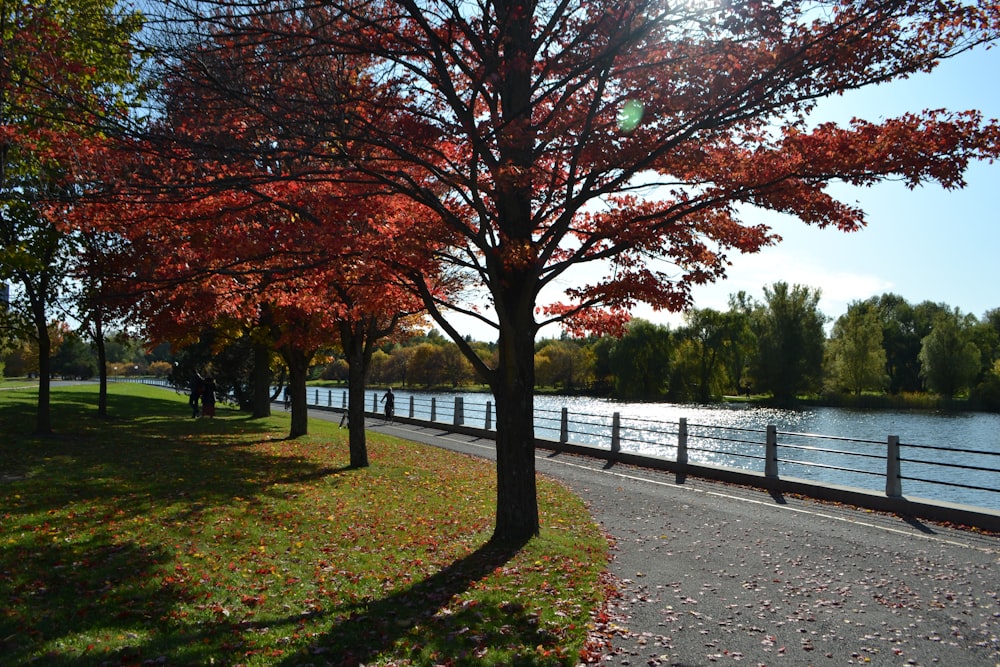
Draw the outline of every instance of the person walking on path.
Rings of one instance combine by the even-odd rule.
[[[391,422],[394,417],[394,394],[390,386],[380,401],[385,403],[385,414],[387,422]]]

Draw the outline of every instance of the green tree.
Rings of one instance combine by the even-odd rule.
[[[50,433],[49,381],[53,348],[47,332],[51,316],[67,285],[69,261],[75,250],[74,238],[60,230],[50,215],[52,203],[72,199],[75,193],[72,180],[73,171],[92,147],[90,141],[104,141],[98,130],[108,118],[128,112],[126,102],[135,79],[132,38],[140,25],[140,16],[132,10],[119,9],[117,0],[54,0],[42,3],[25,0],[6,0],[0,4],[0,282],[11,279],[21,287],[11,306],[22,310],[39,350],[39,389],[35,432]]]
[[[446,382],[454,388],[466,384],[474,374],[473,367],[459,349],[457,345],[450,341],[444,341],[441,346],[442,350],[442,355],[443,375]]]
[[[934,318],[931,332],[923,339],[920,353],[921,373],[929,389],[949,400],[971,386],[980,371],[980,351],[972,339],[973,316],[963,316],[956,308],[955,310],[938,313]]]
[[[919,363],[920,337],[915,331],[912,306],[901,296],[888,293],[877,297],[873,297],[867,301],[877,312],[882,326],[883,347],[886,353],[886,369],[889,380],[888,391],[894,395],[906,391],[917,392],[923,386],[919,376]]]
[[[52,355],[55,347],[50,335],[50,317],[60,300],[68,275],[68,262],[71,252],[67,237],[38,213],[34,206],[23,201],[10,201],[9,195],[0,183],[0,280],[13,279],[20,288],[9,306],[21,314],[20,321],[29,325],[19,330],[22,335],[31,337],[38,355],[36,371],[40,377],[35,429],[38,434],[46,434],[52,431],[49,400]]]
[[[372,354],[371,363],[369,369],[369,375],[366,382],[378,385],[383,383],[390,384],[403,382],[405,378],[405,364],[399,364],[394,350],[392,354],[383,349],[377,349]],[[347,378],[346,371],[347,365],[345,361],[345,379]]]
[[[609,359],[610,366],[615,379],[615,396],[623,400],[650,399],[658,399],[664,396],[669,385],[671,362],[671,332],[667,327],[653,324],[645,320],[637,319],[629,323],[625,334],[617,340],[610,352]]]
[[[675,332],[672,337],[670,371],[669,380],[665,397],[670,401],[681,402],[693,402],[699,400],[700,388],[700,373],[699,369],[700,351],[696,343],[683,335],[683,332]]]
[[[826,318],[818,309],[820,290],[798,285],[789,288],[788,283],[778,282],[764,289],[765,303],[759,312],[757,337],[758,341],[758,353],[755,365],[755,376],[761,390],[770,391],[778,404],[790,404],[799,393],[816,390],[820,387],[825,338],[824,329]]]
[[[692,378],[696,387],[695,398],[703,404],[721,396],[727,384],[733,382],[738,389],[742,371],[731,381],[727,374],[727,367],[741,368],[748,332],[747,318],[737,311],[722,312],[711,309],[694,309],[685,316],[686,326],[678,335],[690,342],[690,351],[694,356],[696,375]]]
[[[979,409],[995,411],[1000,411],[1000,360],[996,360],[990,370],[976,387],[972,395],[976,405]]]
[[[3,369],[4,377],[21,377],[32,373],[37,374],[37,354],[30,343],[22,339],[14,339],[8,343],[3,359]]]
[[[893,394],[923,391],[924,384],[920,371],[919,357],[922,339],[930,333],[932,323],[935,315],[947,308],[943,305],[925,301],[914,306],[898,295],[887,293],[866,301],[878,311],[883,331],[883,346],[886,352],[886,369],[889,379],[888,391]]]
[[[611,352],[617,340],[611,336],[592,336],[588,341],[588,346],[593,356],[593,373],[594,377],[592,385],[593,391],[600,394],[606,394],[610,392],[613,385],[613,374],[610,359]]]
[[[581,343],[569,340],[548,340],[541,343],[535,355],[536,375],[537,383],[541,386],[561,387],[566,390],[572,391],[587,384],[593,376],[594,354]]]
[[[62,343],[53,355],[51,365],[53,372],[64,377],[69,377],[79,379],[89,379],[95,377],[98,373],[98,366],[94,351],[90,346],[85,343],[77,333],[69,332],[64,338]]]
[[[426,342],[418,344],[414,348],[407,367],[407,377],[410,382],[428,387],[438,386],[444,383],[446,376],[444,370],[444,352],[442,346]]]
[[[1000,411],[1000,308],[995,308],[986,312],[981,319],[981,323],[977,328],[976,340],[983,356],[980,366],[985,369],[971,396],[974,400],[976,407],[987,410]]]
[[[348,375],[348,366],[346,362],[342,357],[334,356],[328,362],[322,369],[319,378],[326,381],[335,381],[342,382],[346,380]],[[383,350],[376,350],[373,354],[372,366],[370,369],[370,378],[376,374],[375,363],[375,358],[377,354],[383,359],[389,357]]]
[[[750,369],[757,350],[757,340],[752,323],[756,306],[753,301],[746,292],[741,291],[729,297],[730,341],[724,352],[724,360],[731,388],[735,394],[749,393],[752,389]]]
[[[1000,358],[1000,318],[1000,309],[995,309],[984,314],[983,318],[979,320],[972,326],[970,334],[972,340],[980,351],[981,355],[980,366],[980,371],[976,378],[977,382],[984,380],[992,371],[995,361]]]
[[[829,381],[837,386],[845,388],[859,396],[865,389],[882,390],[889,384],[886,372],[886,353],[883,347],[883,330],[878,314],[870,303],[855,302],[849,305],[847,313],[836,320],[827,349],[829,366]]]

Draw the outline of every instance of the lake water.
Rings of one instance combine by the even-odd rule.
[[[620,449],[675,460],[680,418],[688,420],[688,461],[764,472],[764,446],[768,424],[778,431],[779,475],[885,491],[887,439],[892,435],[899,437],[903,495],[1000,509],[1000,414],[972,412],[951,413],[937,412],[856,410],[823,407],[792,410],[732,404],[707,405],[622,402],[596,398],[545,395],[535,398],[536,437],[559,441],[562,409],[568,410],[568,441],[610,450],[613,416],[617,412],[620,419]],[[462,399],[465,425],[483,427],[488,414],[495,430],[495,415],[490,394],[411,392],[395,391],[396,414],[410,417],[411,396],[414,418],[453,423],[457,396]],[[344,389],[308,389],[309,404],[340,407],[347,403]],[[366,391],[366,410],[382,411],[381,391]]]

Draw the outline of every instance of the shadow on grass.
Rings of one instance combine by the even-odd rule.
[[[448,605],[455,597],[464,593],[510,561],[525,545],[487,543],[474,552],[411,586],[382,598],[337,607],[327,612],[332,618],[330,630],[312,644],[307,654],[299,653],[274,664],[291,666],[308,663],[310,657],[345,667],[365,665],[384,653],[396,659],[410,659],[416,664],[480,665],[483,655],[511,647],[558,646],[558,638],[539,627],[538,618],[520,605],[498,599],[495,603]],[[523,665],[541,664],[531,655],[513,659],[504,664]],[[297,624],[302,617],[290,617],[267,623]],[[500,596],[516,597],[516,591],[499,591]]]
[[[481,657],[512,646],[556,650],[560,638],[539,627],[538,617],[516,603],[464,605],[446,611],[448,602],[505,564],[520,551],[517,546],[489,544],[413,586],[380,599],[338,606],[328,611],[297,614],[286,617],[232,623],[218,616],[215,623],[183,624],[180,606],[198,601],[185,587],[181,574],[163,579],[156,569],[172,560],[171,553],[134,544],[50,544],[36,551],[31,581],[10,591],[10,602],[34,620],[29,627],[8,617],[0,618],[0,654],[7,655],[5,665],[45,664],[49,667],[126,664],[162,664],[174,666],[225,664],[245,658],[242,637],[259,629],[266,631],[284,626],[289,635],[301,629],[308,620],[331,628],[299,652],[265,661],[271,665],[333,664],[342,667],[360,667],[383,654],[421,664],[482,665]],[[128,635],[129,641],[115,650],[81,654],[63,650],[61,636],[90,637],[100,644],[113,635]],[[512,657],[503,664],[527,666],[564,664],[537,653]]]
[[[280,487],[323,480],[332,490],[357,471],[285,453],[283,433],[274,432],[274,424],[221,410],[219,420],[190,420],[184,398],[165,393],[163,398],[112,396],[111,409],[118,419],[107,421],[96,418],[96,395],[60,391],[54,406],[63,426],[58,437],[39,439],[24,434],[0,440],[0,537],[0,649],[5,665],[39,664],[52,665],[154,664],[181,665],[227,664],[247,661],[256,629],[283,627],[293,636],[308,623],[314,635],[308,644],[271,657],[263,664],[288,665],[316,664],[363,665],[384,654],[422,664],[441,662],[476,665],[484,653],[515,647],[559,647],[559,638],[540,627],[538,617],[520,605],[503,601],[525,596],[515,591],[499,591],[477,604],[455,604],[454,600],[504,566],[524,546],[489,543],[413,585],[384,580],[385,596],[324,600],[329,606],[269,619],[242,620],[203,612],[196,623],[185,615],[193,608],[211,608],[204,581],[182,564],[192,554],[183,543],[211,522],[214,508],[240,503],[256,508],[262,498],[285,493]],[[23,417],[31,396],[0,402],[0,424]],[[507,662],[524,665],[559,664],[532,654]],[[250,448],[267,440],[274,448]]]
[[[0,653],[6,656],[4,664],[99,664],[99,660],[63,653],[61,642],[64,637],[81,634],[96,638],[101,635],[133,632],[138,624],[155,626],[165,619],[178,602],[180,594],[154,574],[155,570],[171,560],[173,555],[161,548],[111,540],[106,537],[92,536],[74,541],[52,541],[44,545],[41,535],[14,546],[6,546],[0,559],[0,589],[6,609],[0,616]],[[18,568],[17,573],[8,570],[13,564]],[[137,643],[146,639],[135,636]]]
[[[0,424],[21,427],[0,437],[0,653],[3,664],[130,664],[140,650],[146,660],[170,655],[166,664],[208,664],[204,639],[219,631],[215,626],[188,627],[177,610],[190,603],[194,588],[183,572],[174,571],[178,546],[162,539],[158,526],[200,525],[200,515],[217,507],[282,493],[275,485],[324,479],[333,489],[343,469],[298,457],[248,447],[264,440],[279,440],[272,424],[222,410],[217,420],[183,418],[187,405],[167,392],[163,398],[112,396],[112,408],[120,419],[107,421],[96,418],[96,393],[54,390],[53,414],[60,433],[40,439],[29,434],[35,397],[27,392],[4,396],[0,408]],[[122,648],[113,655],[79,655],[89,636],[98,645],[127,643],[140,648]]]
[[[172,503],[179,499],[189,502],[212,503],[269,492],[275,484],[321,479],[344,471],[299,456],[273,454],[251,449],[251,445],[284,438],[267,420],[256,420],[236,411],[221,409],[217,419],[185,417],[187,403],[165,391],[164,398],[111,395],[112,410],[121,418],[107,422],[96,417],[96,393],[53,390],[53,415],[61,426],[54,437],[38,437],[25,433],[30,427],[0,440],[0,476],[9,483],[19,482],[26,485],[19,495],[18,513],[52,510],[77,500],[110,501],[126,512],[134,498],[144,507],[151,502]],[[31,397],[0,403],[0,424],[24,420],[24,410]]]
[[[98,390],[96,385],[88,383],[72,385],[54,385],[51,390],[51,409],[53,432],[52,436],[34,436],[37,407],[37,388],[17,390],[5,390],[0,401],[0,431],[14,436],[45,440],[69,437],[75,438],[103,430],[104,424],[148,418],[152,415],[162,418],[174,415],[179,420],[192,417],[190,408],[187,404],[187,397],[167,389],[137,385],[126,385],[128,389],[140,388],[140,393],[119,393],[119,385],[111,385],[108,398],[108,420],[100,419],[97,408]]]

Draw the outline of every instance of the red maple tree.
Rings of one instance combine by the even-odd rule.
[[[821,98],[933,69],[936,63],[1000,35],[1000,7],[990,2],[899,0],[776,1],[663,3],[644,0],[580,3],[486,0],[474,6],[449,0],[384,0],[378,3],[332,0],[317,6],[290,8],[282,3],[256,5],[252,12],[238,3],[217,2],[204,23],[242,49],[249,67],[261,67],[260,52],[278,68],[297,63],[294,85],[249,91],[228,84],[219,88],[249,108],[308,117],[272,146],[293,142],[328,167],[319,178],[369,179],[414,201],[434,216],[414,221],[431,229],[445,247],[437,256],[466,289],[443,293],[402,256],[395,269],[493,388],[497,410],[498,507],[494,537],[519,542],[537,533],[539,524],[534,481],[534,336],[546,324],[561,323],[571,330],[615,330],[637,301],[673,311],[689,307],[691,285],[724,278],[730,252],[756,252],[777,240],[766,226],[746,224],[739,217],[744,205],[795,215],[807,223],[850,231],[864,226],[864,212],[831,196],[825,186],[836,180],[865,186],[890,177],[959,187],[968,162],[1000,154],[998,126],[971,112],[924,111],[876,122],[810,125],[809,114]],[[457,311],[496,326],[499,362],[491,368],[471,351],[450,316]]]
[[[414,236],[412,219],[427,215],[408,198],[378,192],[378,182],[354,173],[329,142],[301,129],[315,124],[309,106],[284,107],[282,91],[300,88],[321,75],[309,68],[309,59],[269,58],[249,27],[240,40],[231,35],[211,35],[180,54],[163,87],[164,111],[142,141],[123,144],[93,165],[114,165],[113,173],[93,181],[109,185],[105,192],[95,192],[87,216],[128,235],[135,252],[130,267],[137,290],[144,294],[140,308],[152,339],[182,341],[219,322],[237,323],[280,351],[290,371],[291,438],[307,433],[306,372],[314,352],[339,337],[351,368],[351,426],[350,441],[352,466],[368,465],[363,416],[365,374],[376,342],[391,333],[401,317],[420,309],[420,301],[398,287],[386,268],[404,254],[407,265],[433,275],[433,249],[440,242],[424,230]],[[261,105],[246,105],[243,94],[258,89],[270,91]],[[261,67],[248,66],[248,58]]]
[[[499,366],[490,369],[466,348],[468,358],[491,383],[497,403],[498,503],[496,537],[523,540],[538,531],[533,475],[533,341],[540,326],[559,320],[571,328],[613,327],[637,300],[675,311],[690,305],[690,285],[724,277],[728,251],[755,252],[776,240],[765,226],[743,224],[737,207],[746,204],[794,215],[811,224],[855,231],[864,225],[863,211],[830,197],[825,185],[836,179],[864,186],[892,176],[913,185],[929,180],[956,187],[969,160],[995,157],[1000,149],[997,126],[972,112],[923,111],[875,123],[858,120],[845,127],[809,124],[808,114],[821,97],[931,69],[940,60],[998,36],[1000,10],[995,3],[893,1],[696,3],[628,2],[573,4],[493,0],[468,13],[460,3],[398,0],[377,4],[331,3],[355,19],[355,27],[330,44],[375,55],[377,72],[395,85],[356,95],[346,123],[358,145],[387,152],[394,160],[354,163],[438,213],[458,236],[449,256],[453,267],[477,280],[495,312],[499,349]],[[462,337],[416,271],[408,273],[438,323],[464,348]],[[542,307],[543,289],[567,282],[562,302]]]

